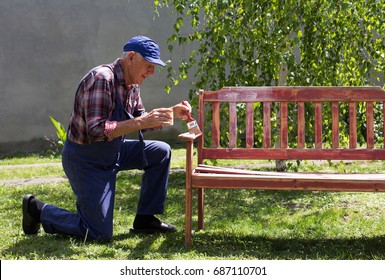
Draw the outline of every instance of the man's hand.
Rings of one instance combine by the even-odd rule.
[[[189,112],[190,114],[192,109],[190,104],[186,101],[182,101],[182,103],[177,104],[172,107],[171,107],[173,111],[174,115],[174,118],[179,118],[183,120],[186,120],[187,118],[187,114],[188,116]]]
[[[191,105],[187,101],[183,101],[183,102],[174,106],[170,108],[161,108],[155,109],[144,115],[131,119],[119,122],[117,122],[116,128],[112,131],[111,137],[114,138],[121,136],[125,134],[140,130],[147,129],[160,129],[166,126],[173,125],[173,118],[180,118],[184,120],[188,119],[187,115],[191,112]]]
[[[159,108],[151,111],[147,114],[141,117],[143,122],[143,125],[147,128],[157,128],[162,127],[168,125],[172,125],[173,123],[173,109],[171,108]]]

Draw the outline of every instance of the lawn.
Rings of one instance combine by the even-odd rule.
[[[161,218],[178,226],[179,232],[167,235],[161,234],[145,236],[135,235],[129,233],[135,214],[141,179],[141,171],[122,172],[118,174],[114,221],[114,237],[110,243],[86,242],[68,237],[52,235],[43,233],[37,236],[24,236],[21,227],[21,201],[24,194],[31,193],[46,202],[74,211],[75,207],[75,198],[66,180],[55,183],[12,185],[6,184],[7,180],[47,177],[63,177],[64,173],[60,165],[60,159],[36,155],[0,160],[0,259],[5,260],[27,259],[46,260],[64,259],[139,260],[192,260],[226,260],[232,259],[243,260],[256,259],[275,260],[299,259],[334,260],[346,259],[351,260],[363,259],[368,260],[385,258],[385,193],[338,193],[285,191],[225,190],[206,190],[205,231],[194,231],[192,248],[185,248],[183,244],[184,238],[184,149],[174,148],[167,203],[165,215]],[[354,163],[303,162],[299,166],[291,162],[292,169],[311,171],[320,170],[331,172],[383,172],[385,168],[383,162]],[[270,170],[273,163],[248,161],[241,163],[253,169]],[[193,225],[196,229],[196,215]],[[238,163],[227,162],[232,166]],[[11,165],[20,165],[17,169]]]

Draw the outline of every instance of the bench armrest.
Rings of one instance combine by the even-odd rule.
[[[180,140],[187,141],[192,141],[194,140],[202,134],[198,134],[187,132],[185,133],[179,134],[178,137]]]

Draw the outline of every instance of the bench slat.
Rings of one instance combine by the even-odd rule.
[[[280,107],[280,147],[283,148],[287,148],[288,146],[288,103],[286,102],[281,102]]]
[[[334,101],[341,102],[341,100],[361,102],[372,101],[385,101],[385,92],[379,87],[283,87],[225,87],[218,91],[205,91],[205,101],[210,102],[214,101],[231,102],[246,102],[258,100],[260,102],[296,102],[300,101],[307,102],[330,102]]]
[[[305,103],[303,102],[298,102],[298,113],[297,111],[298,119],[298,130],[297,135],[298,133],[297,146],[299,148],[304,148],[305,146]]]
[[[336,149],[339,148],[339,102],[332,102],[332,147]]]
[[[355,102],[349,102],[349,136],[350,134],[349,142],[349,146],[351,149],[355,149],[357,146],[357,128],[356,111],[356,107],[357,107]]]
[[[248,102],[246,105],[246,148],[253,148],[254,144],[254,106],[252,102]]]
[[[212,107],[212,131],[212,142],[213,147],[219,147],[220,145],[220,106],[219,102],[213,102]]]
[[[192,187],[199,186],[207,188],[233,188],[250,189],[291,190],[326,191],[348,191],[371,192],[385,192],[385,185],[384,174],[380,177],[376,174],[316,174],[308,173],[304,174],[294,173],[292,177],[286,176],[260,175],[221,174],[201,173],[193,173],[192,178]]]
[[[298,149],[272,148],[268,149],[260,148],[247,149],[243,148],[236,148],[232,149],[226,148],[205,148],[201,151],[203,158],[208,159],[251,159],[290,160],[383,160],[385,157],[385,149],[309,149]]]
[[[322,127],[323,123],[322,116],[322,103],[320,102],[316,102],[315,105],[315,148],[320,149],[322,148]]]
[[[383,104],[383,121],[384,119],[383,124],[383,128],[384,138],[383,136],[384,140],[384,148],[385,146],[385,101]]]
[[[374,148],[374,107],[373,102],[366,102],[366,116],[367,134],[367,148],[371,149]]]
[[[234,102],[230,102],[229,111],[229,138],[230,136],[229,143],[229,147],[231,148],[235,148],[237,143],[237,112],[236,103]]]
[[[282,172],[262,171],[258,171],[233,168],[227,167],[213,166],[201,164],[195,168],[195,173],[201,173],[224,174],[251,175],[262,176],[269,177],[267,176],[285,178],[310,179],[327,179],[346,180],[352,178],[355,180],[385,180],[385,173],[361,173],[357,174],[351,173],[324,173],[308,172]]]
[[[263,105],[263,144],[264,148],[270,148],[271,144],[271,103],[269,102],[264,102]]]

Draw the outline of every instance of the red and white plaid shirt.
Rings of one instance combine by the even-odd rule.
[[[126,111],[135,117],[145,114],[145,109],[142,103],[139,85],[131,85],[127,87],[125,83],[124,74],[120,61],[122,59],[118,59],[111,64],[104,64],[91,69],[84,77],[81,81],[75,96],[74,107],[70,118],[69,129],[67,136],[70,141],[80,144],[86,144],[98,141],[107,141],[112,140],[110,135],[112,131],[116,126],[116,121],[111,120],[112,113],[115,107],[115,87],[114,83],[117,83],[117,90],[121,101]],[[114,81],[114,72],[116,75],[117,81]]]

